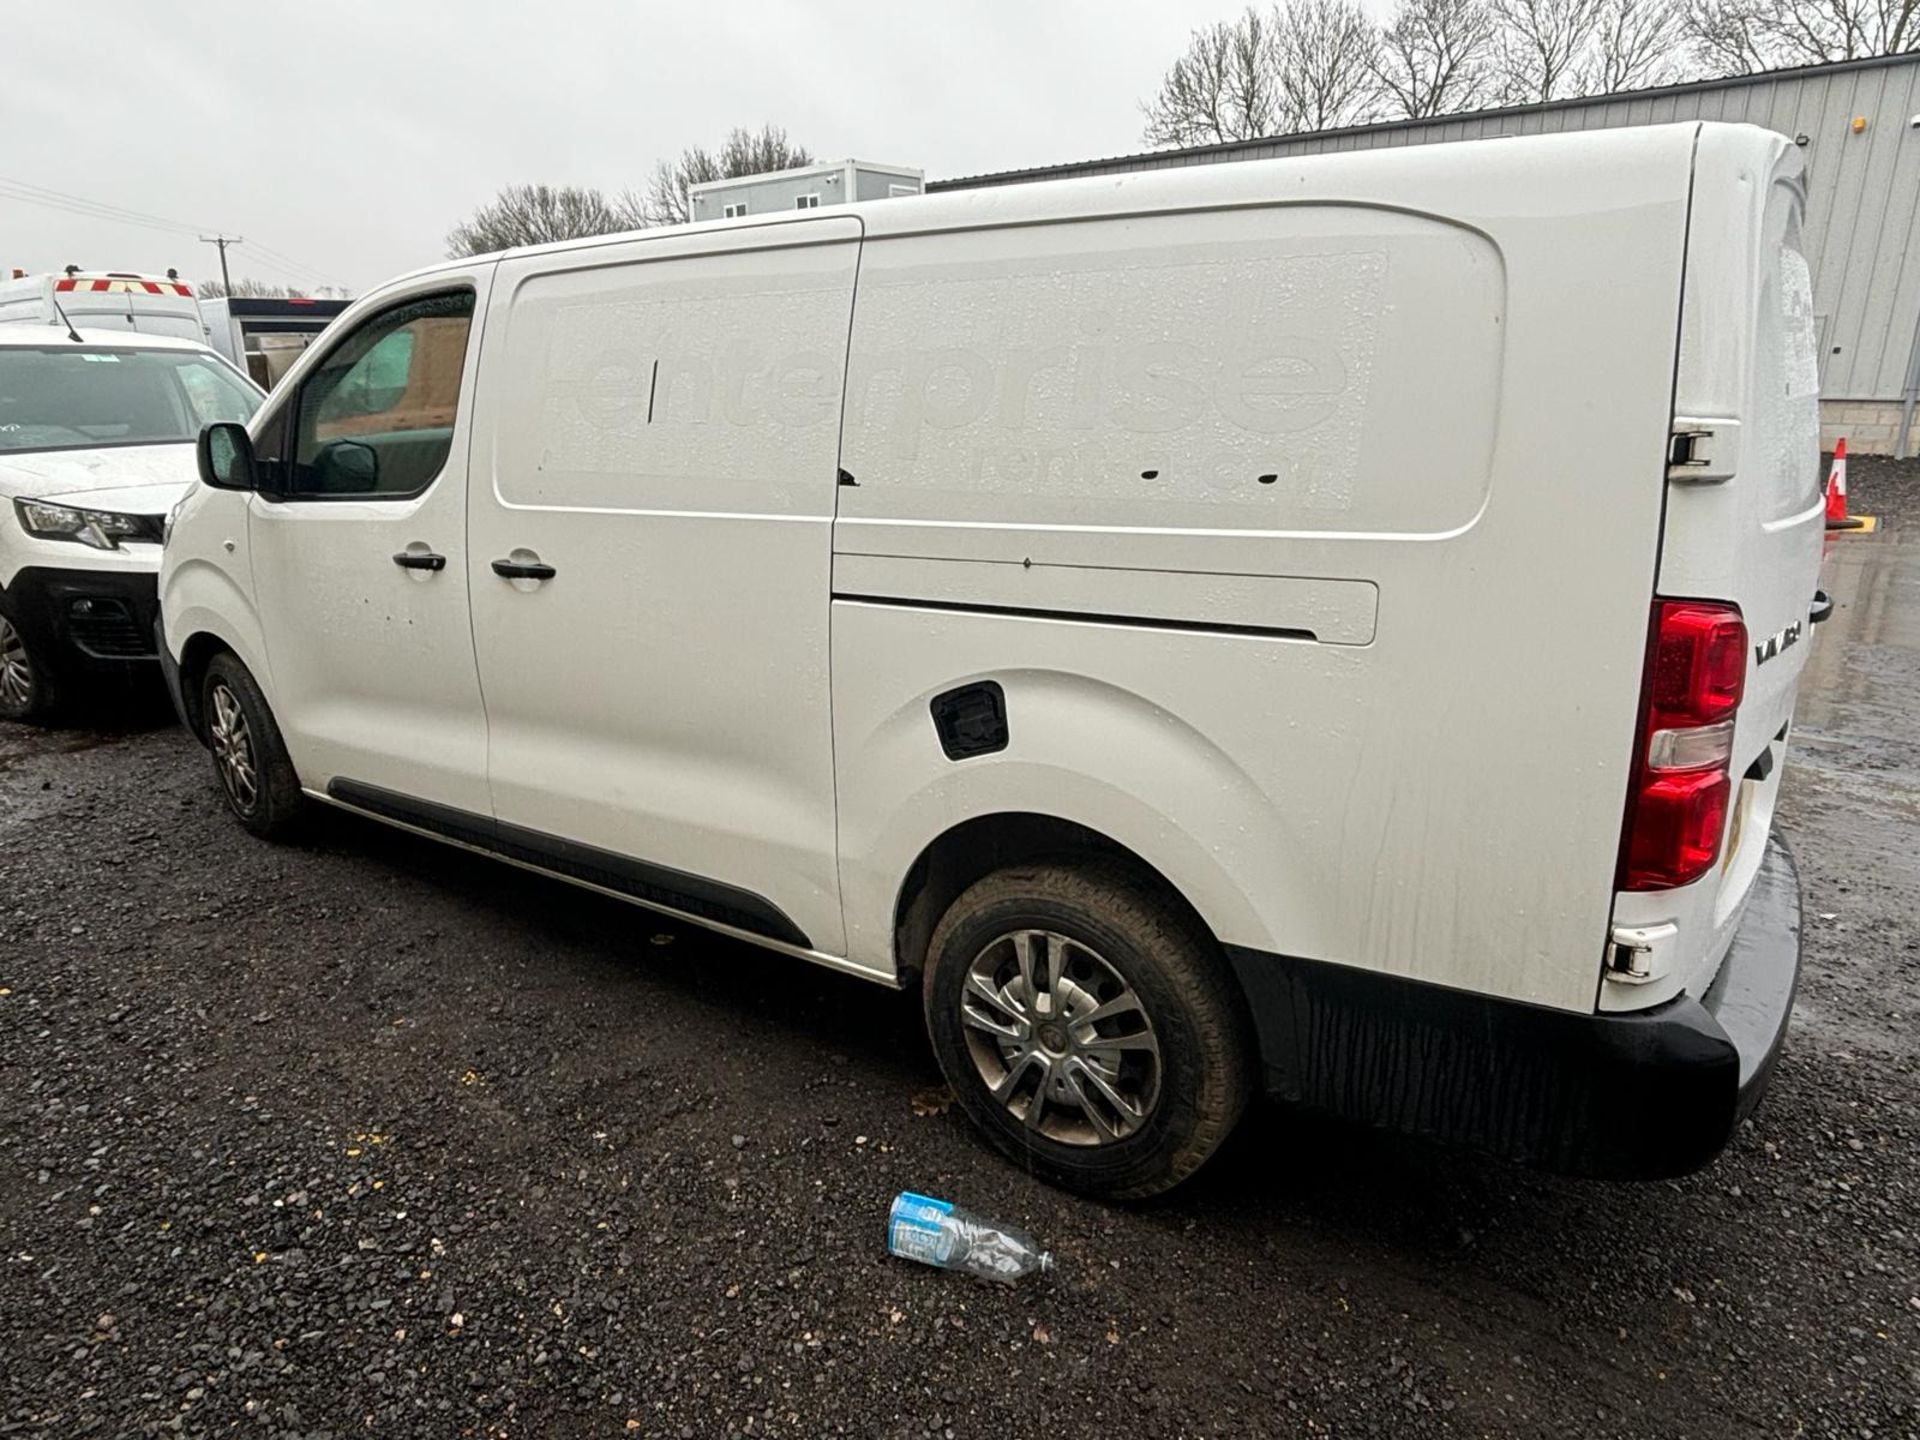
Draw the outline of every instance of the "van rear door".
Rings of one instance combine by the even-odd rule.
[[[206,343],[206,329],[189,285],[169,277],[150,277],[131,272],[111,272],[104,274],[79,274],[62,277],[54,282],[55,298],[77,326],[161,335]]]
[[[1717,862],[1699,879],[1672,889],[1625,889],[1615,898],[1615,942],[1628,930],[1649,944],[1642,977],[1611,973],[1621,952],[1609,946],[1609,982],[1601,984],[1601,1009],[1635,1009],[1685,992],[1702,994],[1727,950],[1766,848],[1801,673],[1807,656],[1824,529],[1819,454],[1817,362],[1809,267],[1799,238],[1804,201],[1799,151],[1780,136],[1748,126],[1702,126],[1698,143],[1686,266],[1671,456],[1657,589],[1660,598],[1716,602],[1737,607],[1746,635],[1743,688],[1733,724],[1729,801]]]

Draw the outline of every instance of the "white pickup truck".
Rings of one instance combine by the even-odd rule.
[[[459,260],[394,281],[355,303],[293,368],[250,426],[212,426],[161,569],[166,665],[236,817],[268,836],[326,802],[602,890],[833,969],[922,992],[932,1044],[967,1113],[1018,1163],[1053,1181],[1116,1197],[1164,1190],[1204,1162],[1256,1092],[1585,1174],[1666,1177],[1706,1163],[1759,1096],[1786,1027],[1798,970],[1798,881],[1770,827],[1816,600],[1822,533],[1813,330],[1797,150],[1756,128],[1693,124],[1157,171],[708,223]]]

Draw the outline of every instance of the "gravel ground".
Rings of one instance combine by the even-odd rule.
[[[1904,525],[1909,536],[1920,530],[1920,460],[1896,462],[1887,457],[1869,456],[1850,456],[1848,463],[1848,482],[1850,513],[1872,515],[1889,525]],[[1822,462],[1829,465],[1832,457],[1828,454]]]
[[[658,922],[641,911],[342,816],[297,849],[255,843],[221,814],[202,751],[158,719],[50,734],[0,729],[0,1435],[605,1436],[1457,1434],[1920,1436],[1920,785],[1913,742],[1920,697],[1920,474],[1854,461],[1854,508],[1882,515],[1882,533],[1837,541],[1828,584],[1842,604],[1815,652],[1780,823],[1802,862],[1810,917],[1803,1005],[1768,1101],[1715,1167],[1677,1184],[1579,1183],[1263,1108],[1197,1182],[1155,1205],[1109,1209],[1048,1190],[993,1157],[946,1104],[912,999]],[[890,1196],[911,1186],[1030,1227],[1061,1260],[1055,1275],[1012,1291],[886,1259],[881,1233]]]

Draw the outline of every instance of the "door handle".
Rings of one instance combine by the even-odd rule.
[[[404,551],[395,553],[392,557],[394,563],[403,568],[438,572],[444,570],[446,563],[445,556],[436,553],[421,551]]]
[[[507,579],[527,579],[541,581],[553,578],[557,572],[553,566],[540,562],[525,562],[506,559],[496,559],[491,562],[491,567],[495,574]]]

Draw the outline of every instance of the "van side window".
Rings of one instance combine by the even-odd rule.
[[[414,300],[369,319],[334,349],[303,384],[295,402],[295,437],[285,494],[292,496],[361,495],[392,498],[416,495],[432,483],[446,462],[458,403],[475,296],[469,290]]]

